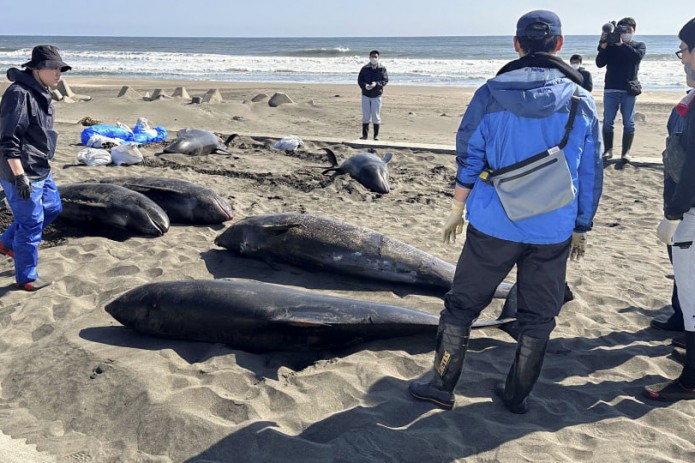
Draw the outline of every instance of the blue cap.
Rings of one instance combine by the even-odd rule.
[[[516,37],[543,37],[558,36],[562,35],[560,18],[554,12],[546,10],[536,10],[525,14],[517,21]]]

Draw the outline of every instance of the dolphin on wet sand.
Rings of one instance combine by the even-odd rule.
[[[142,333],[166,338],[223,343],[235,348],[253,352],[290,351],[338,348],[365,341],[422,334],[434,336],[437,331],[439,317],[416,310],[382,304],[309,293],[271,284],[244,280],[186,280],[150,283],[133,289],[117,297],[105,306],[105,310],[122,324]],[[512,320],[503,313],[500,319],[474,323],[473,328],[499,326]]]
[[[129,176],[125,177],[109,177],[101,179],[100,183],[116,184],[145,195],[159,205],[167,214],[171,222],[202,225],[223,223],[233,218],[233,212],[229,203],[211,190],[186,181],[159,177],[140,177]]]
[[[379,193],[386,193],[390,192],[389,176],[387,164],[392,158],[392,153],[386,153],[382,159],[375,154],[367,152],[355,154],[339,165],[336,157],[333,151],[327,148],[323,148],[333,166],[323,171],[324,175],[333,171],[338,175],[348,173],[351,177],[370,190]]]
[[[451,287],[455,270],[455,266],[407,244],[371,230],[323,217],[294,213],[283,213],[248,217],[233,224],[215,239],[215,244],[239,255],[265,260],[276,260],[312,270],[322,270],[383,281],[410,284],[432,289],[448,291]],[[495,297],[506,297],[511,284],[502,283],[496,292]]]
[[[224,142],[216,135],[208,130],[185,128],[177,132],[177,138],[165,147],[163,153],[180,153],[195,156],[206,155],[218,152],[225,154],[230,154],[226,147],[239,135],[235,134],[230,135]]]
[[[117,185],[96,183],[74,183],[58,186],[63,208],[60,218],[76,224],[104,226],[135,232],[141,234],[159,236],[168,231],[170,222],[166,212],[153,201],[142,194]]]

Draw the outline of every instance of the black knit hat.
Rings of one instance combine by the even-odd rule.
[[[35,70],[48,68],[53,69],[60,69],[62,73],[68,71],[72,68],[62,60],[57,47],[50,45],[39,45],[33,48],[31,60],[20,66]]]
[[[680,31],[678,35],[679,39],[683,41],[683,42],[687,44],[689,50],[695,49],[695,18],[693,18],[684,25]]]

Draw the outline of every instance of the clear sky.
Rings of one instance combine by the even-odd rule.
[[[444,0],[178,0],[0,0],[1,35],[71,35],[229,37],[312,37],[486,35],[513,35],[516,21],[522,13],[535,9],[552,9],[562,18],[564,34],[600,34],[602,23],[630,15],[636,19],[638,34],[676,35],[681,26],[695,15],[692,0],[634,0],[627,2],[600,0]]]

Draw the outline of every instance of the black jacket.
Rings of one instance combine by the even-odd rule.
[[[383,92],[383,88],[388,82],[388,74],[386,68],[379,63],[375,69],[370,63],[361,68],[358,77],[358,84],[362,91],[362,95],[372,98],[375,98],[381,96]],[[376,82],[376,86],[370,90],[366,90],[365,86],[373,82]]]
[[[695,206],[695,170],[695,105],[692,105],[685,117],[683,129],[680,139],[681,144],[686,152],[686,156],[679,182],[670,189],[668,193],[665,190],[664,205],[664,212],[666,217],[670,219],[675,219],[682,218],[683,214]]]
[[[604,89],[623,90],[627,90],[627,81],[638,79],[638,72],[640,63],[646,52],[646,47],[643,42],[631,41],[620,46],[616,45],[609,45],[604,49],[599,46],[596,58],[596,64],[600,69],[607,66]]]
[[[12,182],[15,178],[6,159],[19,157],[26,175],[32,180],[42,180],[50,174],[49,160],[53,159],[58,134],[53,130],[54,110],[50,93],[34,77],[31,70],[22,71],[11,67],[7,72],[8,79],[13,82],[5,92],[0,103],[0,178]]]
[[[590,93],[593,89],[593,85],[592,76],[590,72],[583,67],[579,67],[578,72],[582,75],[583,79],[583,82],[582,87],[588,91]]]

